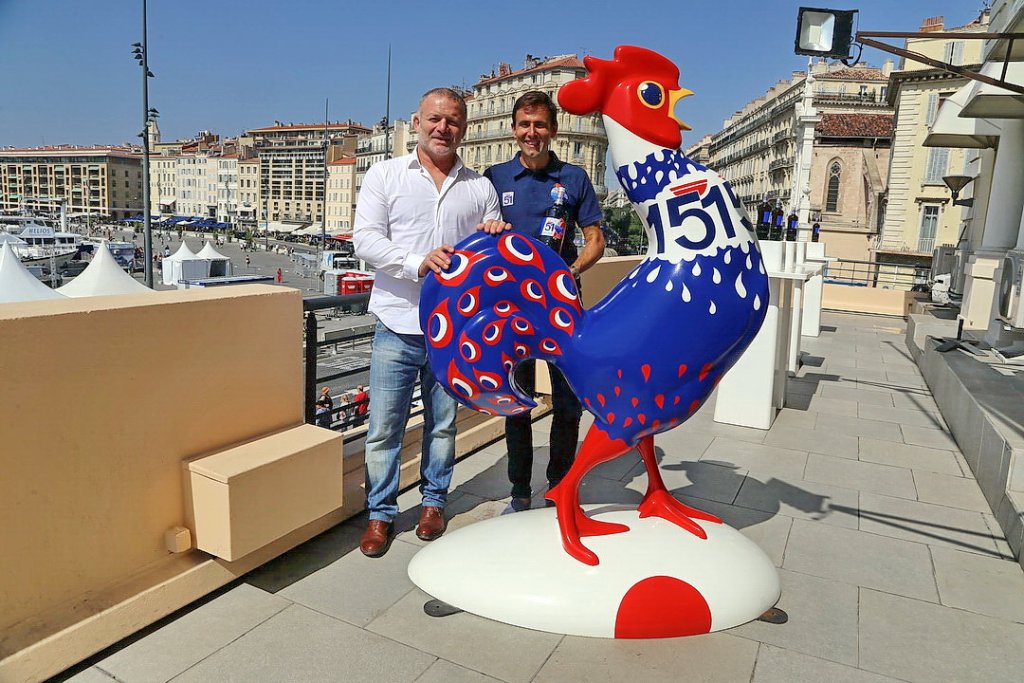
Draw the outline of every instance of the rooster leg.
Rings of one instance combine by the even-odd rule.
[[[654,451],[653,436],[648,436],[643,438],[637,447],[647,470],[648,478],[648,489],[638,509],[641,518],[657,516],[673,523],[703,539],[707,538],[706,532],[692,519],[698,519],[715,523],[721,523],[720,519],[715,516],[688,506],[675,499],[667,490],[660,474]]]
[[[598,557],[581,543],[581,536],[597,536],[624,532],[630,529],[625,525],[594,520],[584,514],[579,503],[579,486],[586,473],[595,466],[628,452],[630,446],[620,439],[610,439],[607,433],[595,424],[589,430],[570,470],[558,485],[549,491],[546,497],[555,503],[563,547],[568,554],[582,563],[594,566],[599,563]]]

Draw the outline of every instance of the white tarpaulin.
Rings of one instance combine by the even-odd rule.
[[[98,248],[88,267],[80,274],[68,283],[57,290],[61,294],[72,298],[92,296],[137,293],[151,293],[151,290],[124,271],[118,264],[104,241]]]
[[[42,283],[24,266],[9,244],[5,243],[0,246],[0,303],[8,303],[49,299],[61,299],[65,297]]]

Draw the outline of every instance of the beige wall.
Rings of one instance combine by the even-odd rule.
[[[898,113],[891,160],[888,172],[888,198],[880,244],[881,249],[896,252],[919,252],[930,256],[935,246],[956,243],[963,213],[961,207],[953,207],[950,203],[951,193],[941,179],[928,180],[927,173],[930,156],[939,152],[937,148],[922,146],[930,130],[929,121],[934,119],[935,107],[929,106],[956,92],[967,80],[945,75],[922,81],[911,80],[902,84],[898,96]],[[965,173],[965,159],[978,155],[976,150],[949,148],[946,166],[939,175],[953,175]],[[926,206],[936,207],[938,214],[938,225],[933,245],[921,240],[922,215]]]
[[[94,611],[95,594],[173,559],[164,546],[164,531],[186,523],[181,461],[302,423],[301,296],[297,290],[254,285],[212,290],[167,291],[149,294],[0,305],[0,336],[9,352],[0,356],[0,374],[8,419],[0,421],[0,519],[5,519],[2,544],[5,561],[0,581],[0,673],[7,656],[69,625],[45,616],[56,613],[80,619]]]
[[[189,467],[223,461],[225,449],[244,443],[256,467],[285,467],[284,458],[298,463],[286,473],[289,482],[318,471],[302,453],[340,443],[340,436],[303,424],[301,293],[289,288],[252,285],[206,290],[165,291],[151,294],[0,305],[0,339],[18,352],[0,355],[0,389],[11,418],[0,422],[0,519],[6,520],[0,540],[4,561],[0,584],[0,681],[45,679],[231,581],[363,509],[361,442],[351,443],[337,469],[343,470],[344,504],[278,538],[281,527],[265,538],[267,544],[254,551],[252,514],[225,519],[217,504],[192,515]],[[233,535],[248,530],[249,543],[232,562],[194,549],[171,554],[164,534],[175,526],[188,528],[195,547],[198,519],[213,512],[213,526]],[[501,436],[504,421],[463,409],[458,418],[457,454],[464,455]],[[402,483],[409,486],[417,481],[421,435],[419,418],[411,422],[402,453]],[[312,512],[283,504],[282,486],[262,487],[255,495],[307,520]]]
[[[865,287],[854,287],[824,283],[822,293],[822,308],[834,310],[885,315],[904,316],[907,310],[907,302],[918,297],[916,293],[892,289],[891,290]]]

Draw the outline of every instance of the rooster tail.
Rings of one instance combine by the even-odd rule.
[[[438,383],[459,402],[491,415],[514,415],[533,408],[537,404],[515,386],[511,375],[517,363],[531,358],[556,362],[572,344],[582,313],[573,278],[560,257],[542,243],[518,233],[508,232],[495,236],[479,232],[458,243],[448,270],[427,278],[421,291],[420,322],[425,334],[427,354]]]

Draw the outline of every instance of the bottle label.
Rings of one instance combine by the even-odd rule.
[[[541,236],[547,238],[554,240],[560,240],[565,232],[565,221],[555,217],[545,217],[542,227]]]

